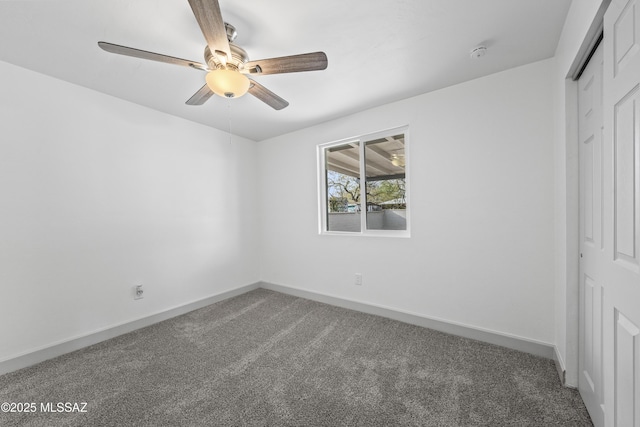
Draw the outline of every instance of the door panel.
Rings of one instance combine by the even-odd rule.
[[[616,309],[615,349],[614,353],[615,367],[615,388],[614,395],[616,399],[615,416],[617,426],[639,426],[640,415],[638,402],[640,390],[640,369],[638,357],[634,357],[640,353],[640,329]]]
[[[596,426],[604,426],[602,371],[602,306],[604,289],[602,282],[603,247],[602,232],[602,186],[603,180],[602,175],[603,97],[603,53],[601,47],[596,50],[578,83],[579,94],[580,182],[580,249],[581,253],[580,276],[580,324],[579,373],[578,386],[584,401]]]
[[[612,31],[610,32],[613,36],[614,68],[616,76],[635,60],[640,49],[640,34],[638,26],[640,10],[635,1],[628,1],[623,7],[621,11],[618,10],[617,16],[613,19]],[[620,0],[617,5],[613,5],[618,7],[624,3]]]
[[[606,426],[640,427],[640,256],[639,252],[640,234],[640,7],[638,0],[612,0],[605,16],[604,31],[605,53],[604,92],[604,190],[604,212],[605,262],[603,266],[603,277],[607,284],[604,295],[603,316],[604,320],[603,339],[605,418]]]
[[[638,88],[637,86],[615,106],[614,121],[615,125],[614,142],[614,175],[615,213],[614,218],[615,240],[615,260],[622,260],[638,267],[638,260],[636,236],[636,225],[638,221],[637,200],[635,192],[637,163],[635,154],[637,142],[636,135],[638,128],[637,112],[638,106]]]
[[[594,188],[594,138],[592,134],[588,140],[584,142],[584,146],[582,150],[582,164],[583,178],[582,182],[584,187],[583,193],[584,201],[583,213],[584,217],[583,227],[584,237],[584,243],[588,243],[593,244],[594,240],[593,232],[594,202],[594,196],[593,192]]]

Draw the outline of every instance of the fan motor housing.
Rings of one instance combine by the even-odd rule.
[[[241,69],[245,63],[249,61],[249,57],[246,51],[242,48],[232,43],[229,43],[232,58],[227,61],[228,66],[230,64],[236,68]],[[204,50],[204,58],[209,68],[214,69],[218,68],[218,66],[222,63],[218,60],[217,56],[212,53],[207,45]]]

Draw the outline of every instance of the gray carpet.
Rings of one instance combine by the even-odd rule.
[[[592,425],[577,391],[561,387],[553,361],[371,315],[364,314],[266,290],[260,289],[31,367],[0,377],[0,402],[36,402],[36,413],[0,413],[0,426],[414,426],[579,426]],[[41,404],[67,403],[87,402],[86,412],[42,412]]]

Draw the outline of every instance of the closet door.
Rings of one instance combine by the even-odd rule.
[[[603,49],[601,44],[591,58],[578,83],[579,143],[580,173],[580,256],[579,351],[579,368],[578,387],[587,408],[596,427],[604,426],[602,370],[603,366],[602,351],[603,266],[604,260],[603,229],[603,199],[602,195],[603,185]]]
[[[602,283],[603,289],[603,335],[605,418],[606,426],[640,427],[640,149],[640,0],[612,0],[605,16],[604,31],[604,156],[603,160],[604,206],[604,259]]]

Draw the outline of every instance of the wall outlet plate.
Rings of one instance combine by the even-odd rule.
[[[358,286],[362,285],[362,274],[360,273],[356,273],[355,276],[355,285],[359,285]]]
[[[142,299],[144,296],[144,290],[142,285],[136,285],[134,289],[134,298],[135,300]]]

